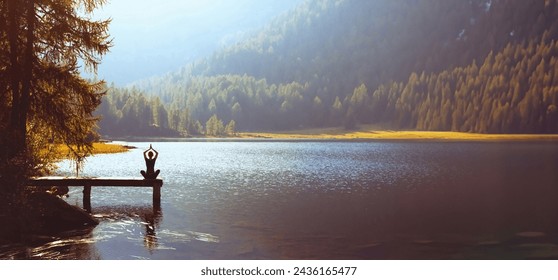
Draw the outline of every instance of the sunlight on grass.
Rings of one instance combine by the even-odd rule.
[[[352,139],[405,140],[419,140],[462,141],[509,141],[532,140],[558,140],[558,135],[552,134],[487,134],[458,132],[438,131],[405,131],[383,130],[378,127],[368,126],[363,127],[359,130],[344,130],[342,127],[334,128],[310,129],[286,131],[275,133],[260,132],[248,133],[240,133],[239,136],[243,138],[260,138],[283,139],[331,139],[348,140]]]
[[[94,143],[93,146],[93,153],[96,154],[120,153],[125,152],[129,150],[130,149],[126,147],[121,145],[116,144],[104,143]]]
[[[93,145],[93,149],[92,153],[95,155],[96,154],[107,154],[127,152],[130,149],[126,147],[121,145],[116,144],[104,143],[94,143]],[[67,146],[63,145],[57,145],[55,148],[55,154],[59,156],[56,157],[62,159],[66,158],[69,158],[70,152],[69,148]]]

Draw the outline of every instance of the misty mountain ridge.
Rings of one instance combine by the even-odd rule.
[[[279,17],[261,31],[253,36],[216,52],[211,56],[188,65],[172,75],[210,76],[227,74],[248,75],[268,80],[273,83],[304,82],[312,80],[319,71],[328,71],[332,68],[362,68],[357,72],[361,78],[353,84],[353,88],[360,83],[372,79],[366,72],[375,72],[381,74],[385,71],[372,68],[393,68],[401,74],[389,73],[401,80],[406,79],[412,70],[417,71],[434,72],[465,65],[475,60],[483,60],[490,51],[499,51],[509,42],[520,42],[535,33],[534,40],[540,39],[541,35],[522,25],[522,18],[538,12],[528,0],[514,10],[520,18],[515,18],[494,26],[491,10],[493,0],[432,2],[418,1],[396,3],[380,0],[363,3],[347,0],[331,1],[307,1],[293,12]],[[324,63],[331,68],[320,66],[317,70],[308,66],[319,62]],[[289,70],[304,63],[297,72],[306,75],[299,75]],[[148,89],[147,83],[140,81],[134,85]],[[396,59],[402,55],[410,59]],[[376,78],[383,82],[387,78]]]
[[[113,115],[112,123],[101,121],[101,132],[109,134],[107,127],[115,127],[126,118],[143,118],[142,125],[154,124],[185,135],[206,133],[209,119],[218,120],[223,128],[210,133],[224,133],[224,124],[233,122],[238,130],[270,130],[343,125],[347,128],[353,128],[360,123],[388,122],[399,128],[499,133],[504,132],[557,133],[556,108],[558,79],[543,79],[556,76],[556,47],[558,8],[557,1],[514,1],[510,0],[388,1],[319,0],[307,1],[291,12],[277,18],[259,33],[165,76],[137,82],[133,89],[113,89],[105,100],[110,106],[99,111],[105,115]]]
[[[111,18],[110,33],[114,44],[110,53],[105,56],[98,72],[98,77],[120,85],[126,85],[138,80],[174,71],[186,64],[201,58],[224,46],[234,43],[244,35],[258,29],[272,18],[292,8],[302,0],[275,1],[267,0],[246,0],[230,1],[226,0],[204,1],[182,1],[178,0],[166,1],[164,5],[153,6],[150,2],[129,0],[112,1],[96,12],[96,18],[103,19]]]

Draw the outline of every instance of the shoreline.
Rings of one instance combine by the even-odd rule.
[[[241,139],[288,139],[293,140],[354,141],[449,141],[488,141],[492,142],[496,141],[558,141],[558,135],[552,134],[485,134],[457,132],[425,131],[402,131],[380,130],[374,130],[370,131],[349,131],[342,133],[315,133],[285,132],[281,133],[269,132],[240,133]]]
[[[106,154],[121,153],[129,151],[130,149],[134,149],[135,147],[117,143],[113,143],[110,141],[104,141],[98,142],[93,143],[93,147],[92,152],[89,156],[101,154]],[[61,144],[55,147],[56,153],[55,160],[57,161],[59,160],[70,159],[70,152],[68,148]]]
[[[93,144],[93,148],[92,155],[101,154],[120,153],[129,151],[131,149],[135,149],[136,147],[110,142],[97,142]]]
[[[446,131],[425,131],[403,130],[391,130],[374,126],[364,126],[357,130],[345,130],[339,127],[329,128],[320,128],[306,129],[272,132],[239,132],[235,136],[209,137],[200,136],[194,137],[118,137],[107,137],[113,141],[134,142],[246,142],[253,141],[255,142],[278,141],[430,141],[435,142],[464,141],[468,142],[472,141],[483,142],[516,141],[558,141],[558,134],[488,134]],[[115,143],[113,145],[124,145],[126,144]]]

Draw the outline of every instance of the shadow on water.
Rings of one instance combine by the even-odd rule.
[[[143,245],[150,253],[159,248],[159,243],[157,235],[157,230],[163,217],[161,208],[155,208],[147,206],[128,206],[105,206],[94,208],[91,213],[100,223],[98,228],[91,228],[87,229],[63,232],[55,236],[34,236],[29,244],[12,244],[0,247],[0,259],[35,259],[42,260],[65,259],[80,259],[90,260],[103,259],[96,245],[101,242],[109,240],[130,230],[130,226],[136,226],[140,225],[142,227],[141,236]],[[99,227],[104,229],[99,231]]]
[[[11,244],[0,247],[0,259],[25,260],[43,260],[66,259],[102,259],[93,245],[96,241],[92,233],[92,229],[65,232],[55,236],[35,236],[32,241],[27,244]]]
[[[555,153],[534,160],[525,156],[510,156],[505,153],[496,153],[492,155],[485,153],[481,162],[476,156],[452,156],[435,160],[445,164],[433,166],[428,176],[418,176],[419,172],[404,177],[402,172],[407,172],[409,168],[402,169],[394,181],[377,180],[360,188],[354,183],[349,191],[327,191],[322,180],[308,180],[292,189],[307,191],[287,192],[278,189],[255,200],[241,190],[235,199],[228,199],[227,207],[214,216],[240,220],[222,234],[224,243],[243,245],[231,247],[237,254],[228,258],[267,259],[558,259],[558,204],[555,199],[558,195]]]
[[[267,208],[262,205],[254,206],[261,211],[246,214],[242,222],[234,223],[225,234],[224,243],[231,243],[237,246],[231,246],[237,254],[228,258],[269,259],[558,259],[558,228],[552,216],[557,213],[558,208],[539,198],[537,208],[528,202],[524,192],[501,201],[499,206],[492,204],[500,195],[493,189],[482,192],[481,197],[463,193],[427,191],[406,195],[398,192],[390,193],[386,191],[375,195],[355,194],[337,194],[333,195],[310,193],[298,197],[292,196],[276,203],[286,205],[276,212],[272,201],[266,201]],[[234,213],[241,213],[246,206],[238,204],[231,207]],[[537,220],[537,216],[543,216],[545,220]]]

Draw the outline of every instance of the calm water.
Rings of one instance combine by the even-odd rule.
[[[558,258],[558,143],[453,143],[363,142],[162,142],[152,144],[160,153],[156,165],[164,181],[160,211],[151,207],[151,188],[93,188],[91,201],[93,214],[101,223],[90,232],[35,247],[17,245],[0,248],[0,258],[63,259],[410,259],[489,259]],[[138,148],[124,154],[95,156],[88,159],[82,174],[86,176],[139,176],[139,170],[145,168],[142,153],[151,143],[127,143]],[[81,207],[81,188],[72,188],[67,202]],[[65,161],[60,167],[60,174],[71,174],[72,166]]]

